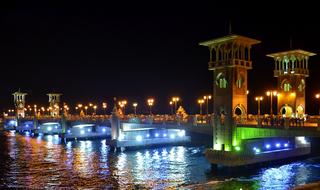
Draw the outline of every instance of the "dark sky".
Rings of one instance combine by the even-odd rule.
[[[154,108],[155,112],[169,112],[168,99],[175,94],[181,97],[183,105],[189,113],[198,112],[197,98],[212,91],[212,74],[207,68],[208,50],[198,45],[199,42],[228,34],[228,26],[231,19],[233,33],[247,36],[263,41],[252,49],[253,69],[249,73],[250,100],[256,95],[263,95],[265,90],[277,86],[273,75],[273,60],[264,55],[270,53],[289,49],[289,37],[293,37],[293,48],[300,48],[320,54],[319,21],[317,6],[307,2],[282,5],[269,1],[252,4],[227,1],[223,3],[208,1],[179,2],[151,1],[145,3],[118,1],[105,1],[101,3],[76,1],[72,2],[52,1],[50,3],[1,1],[0,12],[1,17],[0,42],[0,62],[1,66],[0,85],[0,108],[5,109],[13,106],[11,93],[19,89],[28,93],[27,99],[29,103],[47,104],[46,92],[63,92],[63,100],[71,104],[79,103],[107,101],[110,105],[114,96],[128,99],[131,106],[132,101],[138,101],[140,110],[147,111],[143,105],[148,97],[154,97],[156,101]],[[313,94],[320,90],[319,80],[320,58],[316,56],[310,59],[310,76],[307,80],[307,111],[315,112],[316,108]],[[256,112],[256,106],[254,101],[250,107],[249,112]]]

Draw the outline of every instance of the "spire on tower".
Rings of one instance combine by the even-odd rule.
[[[232,33],[232,24],[230,19],[229,21],[229,35],[233,34]]]

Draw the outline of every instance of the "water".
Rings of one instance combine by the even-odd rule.
[[[287,189],[299,185],[320,180],[320,159],[310,159],[283,165],[238,172],[211,171],[210,165],[203,156],[204,146],[170,146],[162,148],[155,148],[114,153],[110,149],[105,140],[70,142],[63,144],[57,136],[48,136],[43,139],[18,135],[8,132],[0,132],[0,188],[25,188],[42,189],[46,188],[91,189],[202,189],[270,189],[274,190]]]

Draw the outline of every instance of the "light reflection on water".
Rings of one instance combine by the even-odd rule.
[[[181,187],[184,189],[207,188],[222,189],[287,189],[297,185],[303,184],[314,181],[320,180],[320,165],[318,160],[309,160],[285,165],[259,169],[255,171],[247,171],[235,174],[215,172],[210,171],[210,165],[205,159],[203,153],[204,147],[196,147],[172,146],[160,148],[143,149],[118,153],[111,152],[106,140],[84,141],[70,141],[63,145],[57,136],[49,136],[33,138],[10,133],[0,134],[0,155],[0,188],[34,188],[38,189],[47,188],[70,188],[123,189],[144,188],[163,189],[169,187]]]

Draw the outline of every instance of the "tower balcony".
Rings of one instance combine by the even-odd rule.
[[[252,61],[237,59],[230,59],[228,60],[212,61],[208,62],[208,64],[209,70],[213,70],[217,68],[222,68],[227,66],[230,67],[242,67],[248,69],[252,69]]]
[[[307,69],[297,68],[293,68],[295,69],[281,70],[274,70],[274,77],[277,77],[283,75],[301,75],[307,77],[309,76],[309,70]]]

